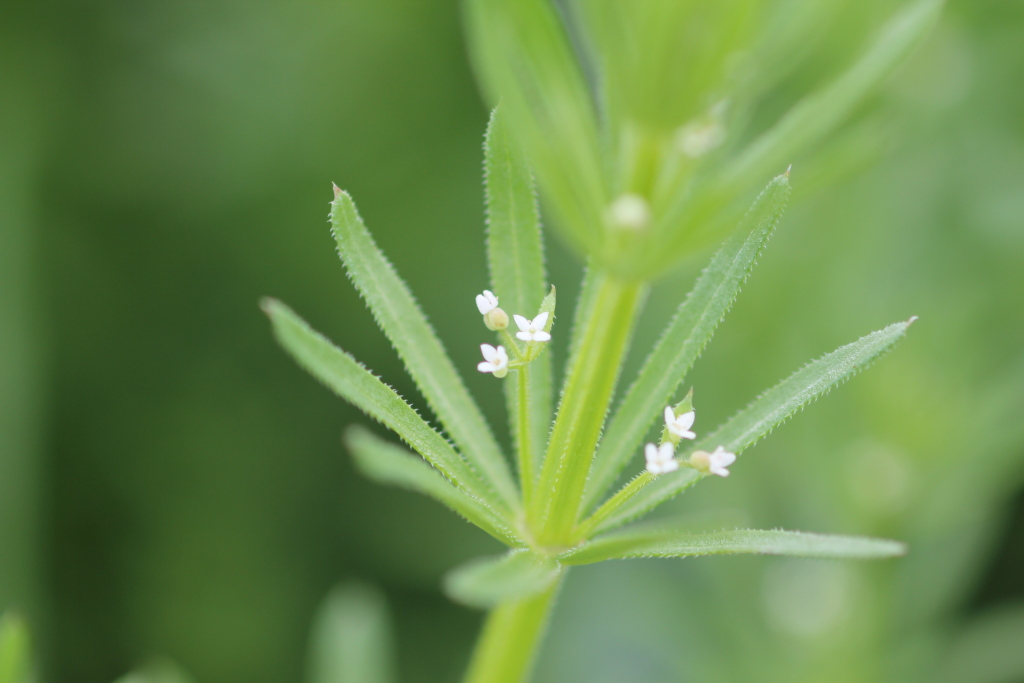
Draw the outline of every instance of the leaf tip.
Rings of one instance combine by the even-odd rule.
[[[343,445],[350,450],[354,450],[360,443],[364,439],[370,434],[367,429],[359,424],[355,423],[347,426],[343,431],[341,438]]]
[[[278,308],[281,305],[279,301],[271,297],[262,297],[259,302],[259,307],[266,315],[271,316]]]

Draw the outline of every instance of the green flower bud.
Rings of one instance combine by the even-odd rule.
[[[493,331],[498,331],[506,329],[509,323],[509,316],[500,308],[493,308],[483,315],[483,319],[487,328]]]

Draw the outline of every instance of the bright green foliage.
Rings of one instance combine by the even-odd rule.
[[[628,530],[597,538],[582,545],[559,558],[563,563],[570,565],[589,564],[606,560],[645,557],[682,557],[724,554],[764,554],[826,559],[876,559],[903,555],[907,548],[901,543],[886,540],[846,536],[838,536],[779,530],[750,530],[744,529],[703,533],[681,533],[675,530]]]
[[[263,302],[263,308],[271,320],[279,343],[292,354],[298,363],[336,393],[391,429],[459,488],[486,499],[486,489],[470,465],[397,394],[351,357],[314,331],[285,305],[277,301],[268,299]]]
[[[729,420],[711,434],[698,440],[693,448],[710,450],[720,445],[738,455],[804,407],[851,377],[889,349],[903,336],[914,319],[901,323],[896,323],[840,348],[809,364],[766,392],[745,409]],[[676,472],[661,476],[621,503],[619,508],[597,527],[598,531],[610,529],[645,513],[694,484],[702,476],[692,469],[681,469]]]
[[[383,595],[377,589],[361,584],[351,583],[337,587],[329,594],[320,607],[313,626],[310,644],[307,683],[392,683],[396,681],[391,625]]]
[[[333,390],[396,432],[427,462],[361,428],[350,429],[345,440],[360,470],[373,480],[425,493],[514,549],[505,556],[474,561],[450,573],[444,581],[448,595],[469,605],[495,608],[469,670],[468,681],[517,680],[527,673],[533,654],[537,641],[551,597],[568,566],[626,557],[751,553],[872,560],[902,554],[904,545],[891,541],[779,531],[741,530],[699,534],[688,528],[638,527],[594,539],[594,535],[638,517],[708,475],[686,461],[670,474],[642,473],[583,520],[587,508],[605,494],[666,406],[729,308],[778,221],[789,195],[788,173],[772,181],[696,283],[632,385],[609,430],[596,465],[597,446],[621,367],[648,285],[599,270],[588,272],[576,313],[564,388],[545,450],[551,388],[548,341],[518,341],[507,328],[498,332],[509,353],[508,373],[515,379],[505,388],[520,477],[520,495],[491,432],[408,289],[373,242],[348,195],[337,189],[331,217],[343,262],[408,369],[461,450],[461,456],[400,397],[349,356],[315,332],[285,306],[271,299],[263,303],[279,340],[298,362]],[[488,251],[494,295],[524,318],[547,312],[546,333],[555,329],[556,298],[554,286],[546,296],[538,216],[530,174],[507,134],[501,113],[494,112],[487,136]],[[724,448],[738,454],[808,404],[865,367],[903,336],[912,319],[871,334],[804,367],[695,445],[696,449]],[[693,390],[676,406],[681,413],[692,408]]]
[[[648,286],[604,270],[588,271],[576,314],[564,387],[548,440],[551,384],[549,342],[517,340],[509,329],[498,333],[509,354],[506,396],[521,482],[518,491],[491,432],[408,289],[373,242],[348,195],[337,189],[331,217],[343,262],[408,369],[462,452],[457,452],[400,397],[347,354],[316,333],[284,305],[271,299],[263,303],[279,340],[298,362],[334,391],[398,433],[424,460],[357,427],[348,430],[345,441],[361,472],[375,481],[416,491],[432,497],[513,549],[505,556],[474,561],[451,572],[444,581],[447,594],[464,604],[494,609],[470,668],[468,681],[521,680],[529,666],[536,643],[553,593],[568,566],[626,557],[754,553],[826,558],[875,559],[903,554],[904,545],[891,541],[779,531],[742,530],[696,534],[691,527],[640,526],[594,539],[597,534],[642,515],[707,475],[683,458],[677,471],[659,475],[646,470],[583,520],[581,515],[608,491],[678,387],[730,307],[782,214],[790,193],[787,173],[771,182],[699,278],[631,386],[599,452],[598,444],[624,357]],[[553,286],[546,296],[538,214],[529,170],[509,137],[501,113],[495,112],[488,130],[486,154],[491,291],[513,312],[532,319],[539,311],[549,314],[544,331],[555,331],[556,298]],[[865,367],[903,336],[912,319],[871,334],[802,368],[696,444],[695,449],[723,448],[738,454],[808,404]],[[692,408],[693,390],[676,406],[678,415]],[[663,431],[662,443],[676,443]]]
[[[905,546],[893,541],[781,531],[738,530],[696,534],[692,528],[636,527],[594,538],[653,509],[714,471],[710,453],[719,447],[738,455],[798,411],[868,365],[903,336],[911,321],[890,326],[808,364],[670,462],[667,449],[612,497],[605,498],[673,397],[733,303],[781,216],[790,196],[789,172],[774,178],[742,217],[753,188],[843,121],[925,32],[939,11],[937,0],[919,0],[896,14],[848,69],[817,93],[784,107],[782,117],[758,131],[748,130],[756,97],[790,68],[787,59],[830,8],[802,11],[798,3],[740,0],[709,4],[690,0],[595,1],[467,0],[472,51],[485,91],[502,106],[492,114],[485,142],[489,286],[507,316],[548,314],[544,332],[570,335],[564,385],[553,412],[551,357],[543,334],[526,331],[524,341],[488,312],[485,322],[509,357],[486,348],[482,370],[503,381],[519,486],[496,440],[410,291],[377,247],[347,194],[336,188],[330,220],[346,270],[454,444],[454,449],[391,390],[276,301],[265,305],[282,344],[321,381],[399,434],[425,461],[358,428],[345,438],[360,470],[372,479],[428,494],[511,547],[509,555],[472,562],[447,575],[447,594],[467,604],[493,608],[468,674],[468,682],[518,681],[527,675],[551,599],[568,566],[626,557],[753,553],[825,558],[874,559],[901,555]],[[738,221],[738,225],[711,260],[635,378],[601,439],[622,365],[651,280]],[[555,327],[556,297],[546,278],[534,173],[555,222],[589,262],[571,330]],[[693,389],[677,406],[679,415],[692,407]],[[679,445],[662,429],[662,447]]]
[[[0,617],[0,683],[29,683],[33,682],[32,666],[31,641],[27,625],[22,617],[14,613],[9,612]]]
[[[361,473],[378,483],[397,486],[418,492],[433,498],[502,542],[511,546],[524,546],[523,542],[509,526],[507,520],[487,503],[453,486],[437,471],[420,458],[397,445],[379,438],[367,429],[355,425],[346,430],[345,443]]]
[[[477,406],[470,396],[442,345],[406,286],[373,241],[348,194],[336,189],[331,215],[332,227],[340,255],[353,282],[360,291],[381,328],[392,342],[431,407],[462,452],[495,491],[503,508],[513,509],[519,500],[510,472],[491,431]]]
[[[538,594],[550,588],[559,577],[562,568],[553,560],[527,551],[513,550],[503,556],[474,560],[450,572],[445,578],[444,587],[449,596],[468,605],[480,607],[491,607],[501,602],[512,601]]]
[[[774,179],[758,198],[736,231],[713,258],[648,357],[611,421],[597,454],[585,504],[590,506],[596,497],[609,488],[634,453],[637,444],[672,397],[738,295],[739,291],[780,218],[790,195],[788,175]]]

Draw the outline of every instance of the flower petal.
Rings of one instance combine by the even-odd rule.
[[[533,333],[532,337],[533,341],[540,342],[546,342],[551,340],[551,336],[549,333],[542,331],[538,331]]]
[[[514,313],[513,318],[518,328],[522,331],[526,331],[530,330],[531,324],[529,320],[522,316]]]
[[[648,443],[645,447],[645,458],[649,461],[658,459],[658,446],[652,443]]]
[[[549,315],[548,310],[537,315],[532,321],[531,326],[536,330],[542,330],[546,326]]]
[[[671,430],[675,422],[675,415],[672,406],[666,406],[664,413],[665,426]]]

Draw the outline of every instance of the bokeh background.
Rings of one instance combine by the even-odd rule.
[[[303,373],[275,346],[256,302],[268,293],[282,299],[414,401],[416,391],[343,273],[325,222],[332,180],[352,193],[377,240],[410,284],[496,426],[505,424],[496,383],[473,372],[481,332],[471,296],[485,287],[480,146],[487,114],[470,72],[455,1],[376,1],[4,0],[0,15],[0,608],[19,606],[30,616],[45,681],[109,682],[151,656],[170,656],[204,682],[301,681],[310,624],[318,603],[336,582],[355,577],[382,586],[393,612],[403,682],[457,680],[482,617],[443,598],[438,582],[446,568],[496,548],[489,539],[430,501],[370,484],[356,476],[340,444],[341,429],[361,417]],[[564,591],[538,673],[539,681],[939,680],[930,665],[953,677],[961,635],[977,617],[1024,602],[1024,87],[1024,4],[999,0],[953,0],[937,30],[839,135],[794,167],[795,203],[734,310],[692,377],[703,424],[710,427],[806,361],[893,320],[922,316],[898,351],[754,448],[730,479],[697,489],[674,508],[739,510],[755,525],[886,535],[911,540],[912,556],[880,568],[751,558],[619,563],[578,570]],[[703,253],[665,279],[651,298],[630,363],[634,367],[702,265]],[[581,268],[553,238],[548,268],[564,305],[573,301]],[[780,99],[842,65],[844,26],[831,26],[835,56],[780,83]],[[1024,674],[974,672],[963,681],[1022,681]]]

